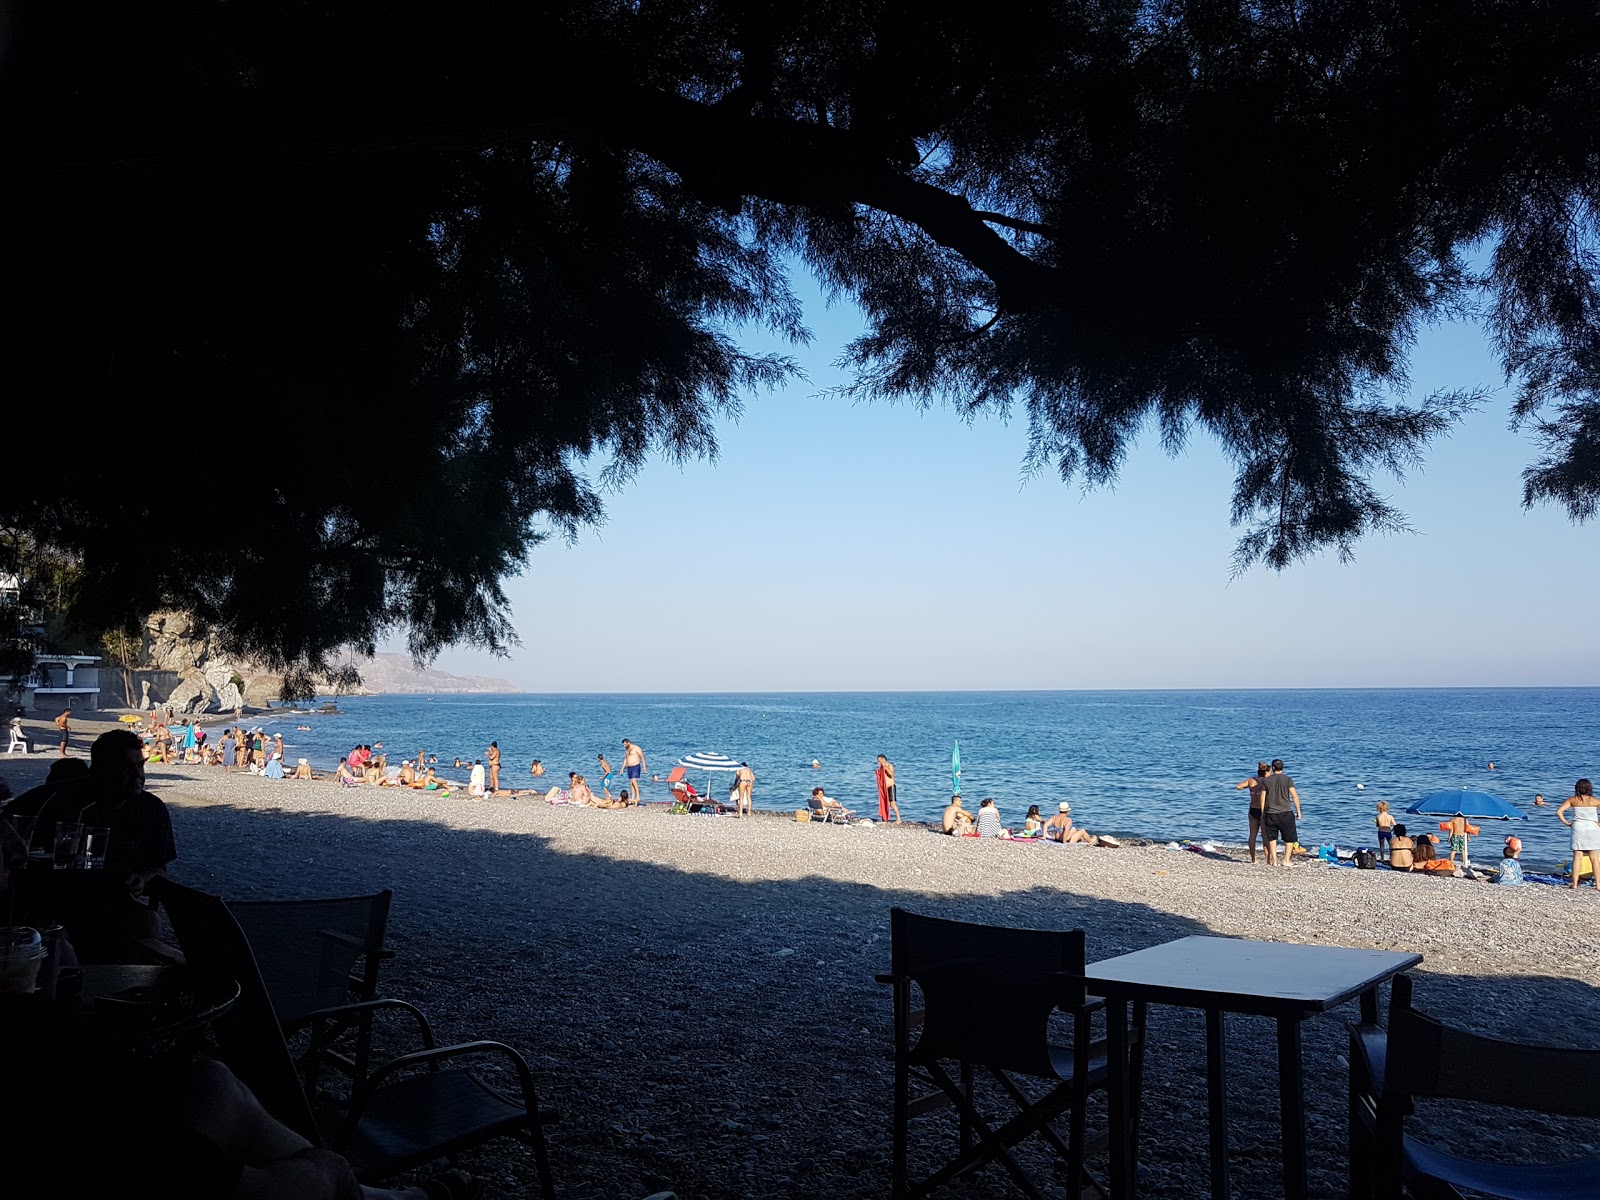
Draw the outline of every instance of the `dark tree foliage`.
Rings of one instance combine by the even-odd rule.
[[[500,585],[536,540],[600,518],[590,463],[620,482],[652,452],[689,457],[712,451],[714,419],[793,368],[739,345],[752,323],[804,338],[785,266],[799,263],[867,313],[868,332],[848,350],[859,396],[1027,414],[1033,465],[1093,484],[1109,480],[1142,431],[1175,449],[1199,429],[1234,460],[1238,563],[1276,566],[1404,524],[1373,479],[1402,472],[1478,395],[1408,396],[1407,352],[1426,322],[1480,314],[1544,451],[1526,474],[1526,497],[1591,517],[1600,496],[1600,319],[1595,252],[1600,195],[1600,7],[1552,0],[1191,1],[683,0],[342,4],[327,0],[175,0],[160,6],[50,2],[8,5],[0,70],[5,365],[7,395],[95,454],[91,474],[12,473],[0,519],[80,558],[82,619],[107,623],[163,603],[190,608],[247,648],[305,666],[403,627],[420,656],[461,638],[496,648],[510,639]]]

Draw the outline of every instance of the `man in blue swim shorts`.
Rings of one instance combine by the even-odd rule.
[[[624,757],[623,766],[628,783],[630,803],[636,805],[640,803],[639,781],[646,764],[646,757],[642,749],[627,739],[623,739]]]

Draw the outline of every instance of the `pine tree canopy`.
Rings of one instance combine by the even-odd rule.
[[[291,666],[404,631],[421,658],[456,640],[497,649],[511,640],[502,585],[540,538],[570,534],[600,516],[598,489],[649,459],[712,453],[716,421],[795,370],[788,359],[747,348],[752,328],[807,339],[790,273],[805,270],[866,314],[865,334],[844,350],[858,396],[1026,418],[1030,464],[1091,485],[1110,481],[1136,438],[1214,438],[1233,463],[1238,565],[1279,567],[1405,522],[1380,491],[1483,396],[1471,390],[1412,396],[1407,356],[1424,326],[1476,316],[1514,387],[1512,418],[1538,435],[1524,496],[1590,518],[1600,502],[1600,5],[1552,0],[1001,0],[610,0],[339,3],[334,0],[170,0],[162,5],[15,0],[0,6],[0,260],[6,405],[81,452],[15,463],[0,503],[0,525],[74,558],[77,618],[102,630],[159,606],[186,607],[243,648]]]

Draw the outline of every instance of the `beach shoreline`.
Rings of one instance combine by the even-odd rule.
[[[1600,918],[1600,896],[1550,887],[1507,888],[1382,872],[1251,866],[1223,847],[1215,857],[1134,845],[1119,850],[953,839],[910,826],[824,826],[774,814],[752,820],[674,815],[658,804],[625,812],[554,806],[533,798],[495,799],[266,779],[217,769],[152,764],[147,784],[171,809],[179,853],[172,877],[236,900],[344,895],[394,888],[393,962],[385,968],[382,992],[421,1004],[446,1038],[499,1037],[528,1054],[543,1098],[570,1114],[549,1132],[561,1194],[643,1195],[663,1187],[706,1198],[809,1191],[868,1198],[887,1192],[890,1014],[887,994],[871,977],[887,967],[890,906],[987,923],[1087,930],[1090,961],[1195,933],[1421,952],[1416,1002],[1425,1010],[1501,1037],[1600,1046],[1591,1018],[1600,969],[1569,933]],[[1205,1108],[1199,1016],[1183,1010],[1152,1010],[1146,1128],[1163,1130],[1142,1153],[1145,1194],[1204,1196]],[[1350,1007],[1305,1025],[1314,1196],[1343,1191],[1343,1025]],[[1236,1113],[1277,1113],[1267,1021],[1230,1017],[1230,1035],[1248,1063],[1230,1081]],[[1276,1125],[1243,1119],[1234,1142],[1240,1196],[1275,1194]],[[524,1190],[532,1168],[519,1148],[501,1144],[468,1157],[499,1195]],[[1534,1152],[1560,1133],[1544,1118],[1505,1125],[1496,1137]],[[1010,1195],[1010,1183],[995,1170],[950,1195]],[[0,766],[14,791],[29,785],[22,768]],[[25,769],[42,777],[54,755],[34,754]],[[817,1136],[822,1113],[838,1136]]]

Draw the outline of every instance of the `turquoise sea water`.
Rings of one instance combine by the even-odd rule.
[[[1018,827],[1030,802],[1049,812],[1062,798],[1072,801],[1075,819],[1090,830],[1164,839],[1244,840],[1246,795],[1233,789],[1262,758],[1283,757],[1305,804],[1304,844],[1371,845],[1373,805],[1385,799],[1397,813],[1425,793],[1458,786],[1488,791],[1522,806],[1530,821],[1487,824],[1473,856],[1491,861],[1512,828],[1525,840],[1525,858],[1547,863],[1570,858],[1566,831],[1552,813],[1580,775],[1600,779],[1600,689],[1381,690],[707,694],[703,695],[501,695],[344,697],[339,715],[284,715],[263,724],[284,736],[290,763],[302,755],[327,770],[355,743],[382,741],[392,757],[437,753],[444,776],[466,777],[446,767],[456,757],[480,757],[492,738],[503,751],[502,786],[529,787],[531,759],[544,760],[546,788],[575,768],[597,784],[596,753],[603,751],[620,772],[622,737],[631,738],[648,753],[648,774],[666,774],[682,754],[711,750],[748,762],[755,772],[757,808],[793,810],[816,784],[865,815],[875,815],[874,757],[882,751],[896,764],[902,813],[908,819],[934,820],[950,795],[952,746],[961,743],[963,795],[971,808],[983,796],[995,796],[1006,823]],[[647,800],[667,798],[660,784],[645,789]],[[1546,809],[1532,807],[1536,791],[1552,802]]]

